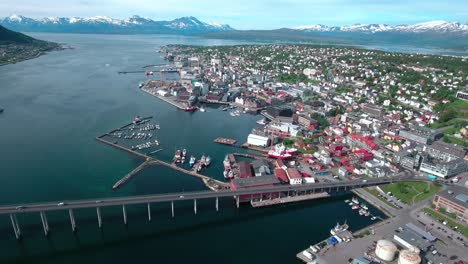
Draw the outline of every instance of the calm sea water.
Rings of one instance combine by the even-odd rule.
[[[226,45],[243,43],[239,42],[172,36],[139,36],[56,34],[33,34],[38,38],[70,44],[74,49],[51,53],[33,60],[0,67],[0,106],[6,109],[0,116],[0,205],[87,198],[124,196],[179,191],[200,190],[204,188],[200,181],[162,167],[152,167],[145,170],[117,192],[111,190],[112,184],[140,163],[138,158],[94,141],[97,135],[127,123],[136,115],[146,116],[153,115],[162,128],[155,133],[164,150],[157,156],[168,161],[176,148],[186,148],[195,155],[208,154],[213,158],[212,166],[204,173],[221,180],[222,158],[233,149],[211,142],[218,136],[234,138],[243,142],[260,117],[246,114],[234,119],[226,112],[210,107],[206,113],[196,112],[191,114],[180,111],[138,90],[138,83],[145,80],[143,74],[117,75],[120,70],[140,70],[143,65],[164,63],[156,51],[161,45],[172,44]],[[51,231],[49,238],[44,237],[38,214],[20,215],[19,220],[24,236],[22,241],[16,241],[8,216],[0,216],[0,263],[72,263],[97,262],[128,263],[133,261],[159,263],[296,263],[295,254],[302,249],[327,237],[330,229],[338,221],[347,221],[354,230],[369,225],[369,219],[361,217],[351,210],[341,197],[298,204],[259,209],[252,209],[245,206],[238,210],[229,199],[221,200],[220,213],[214,211],[214,201],[199,201],[198,215],[194,215],[191,202],[176,203],[176,218],[171,220],[169,204],[153,205],[153,222],[146,221],[146,206],[132,206],[127,208],[129,225],[124,227],[120,208],[103,208],[104,229],[98,229],[95,211],[88,209],[75,211],[78,228],[77,234],[72,234],[67,212],[55,212],[47,214]],[[373,214],[381,214],[372,208]]]

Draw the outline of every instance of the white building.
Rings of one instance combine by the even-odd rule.
[[[253,134],[249,134],[247,139],[247,143],[250,145],[257,146],[265,147],[269,146],[270,140],[268,137],[265,137]]]

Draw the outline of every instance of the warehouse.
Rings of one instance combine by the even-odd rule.
[[[267,137],[262,136],[253,134],[249,134],[248,138],[247,139],[247,144],[255,146],[258,146],[265,147],[270,145],[270,139]]]

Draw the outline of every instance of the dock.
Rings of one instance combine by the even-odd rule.
[[[135,124],[131,123],[103,134],[95,138],[98,141],[137,156],[143,158],[144,162],[130,172],[118,181],[113,185],[112,189],[115,190],[119,188],[125,184],[133,177],[139,172],[143,169],[148,166],[155,165],[161,165],[182,173],[188,175],[195,177],[203,181],[208,188],[215,191],[229,189],[230,185],[224,182],[216,180],[192,170],[187,170],[183,168],[179,167],[174,163],[170,163],[148,156],[148,155],[156,153],[163,150],[160,149],[153,151],[148,154],[141,153],[124,146],[118,144],[107,140],[104,137],[108,136],[113,133],[117,131],[125,129],[130,126]],[[153,117],[145,117],[140,120],[147,120]],[[197,164],[200,162],[199,160]]]
[[[237,141],[234,139],[224,138],[220,137],[218,138],[217,138],[213,141],[216,143],[228,145],[234,145]]]
[[[145,89],[146,85],[142,88],[141,89],[142,91],[161,100],[172,105],[181,110],[185,110],[186,108],[186,107],[182,105],[174,100],[173,100],[168,97],[160,96]]]
[[[253,154],[243,153],[232,153],[233,156],[243,157],[247,158],[256,159],[267,159],[266,157]]]
[[[149,165],[149,159],[146,160],[146,161],[141,164],[118,181],[113,185],[112,189],[115,190],[119,188],[129,181],[130,179],[147,166]]]
[[[260,207],[271,206],[273,205],[284,204],[302,201],[317,199],[329,197],[331,196],[326,192],[321,192],[323,193],[315,193],[302,195],[294,196],[280,197],[264,200],[260,200],[252,201],[251,204],[253,208]]]
[[[243,148],[245,148],[257,151],[260,152],[267,153],[271,150],[268,148],[267,148],[256,146],[251,145],[247,143],[245,143],[240,146]]]

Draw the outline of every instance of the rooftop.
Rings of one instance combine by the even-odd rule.
[[[465,205],[463,206],[468,207],[466,203],[467,203],[468,199],[468,191],[466,188],[458,186],[451,186],[446,189],[439,192],[438,195],[442,197],[455,203]]]
[[[267,185],[279,184],[281,182],[273,175],[266,175],[264,176],[259,177],[241,178],[237,178],[232,180],[233,184],[238,188],[245,188],[262,186]]]

